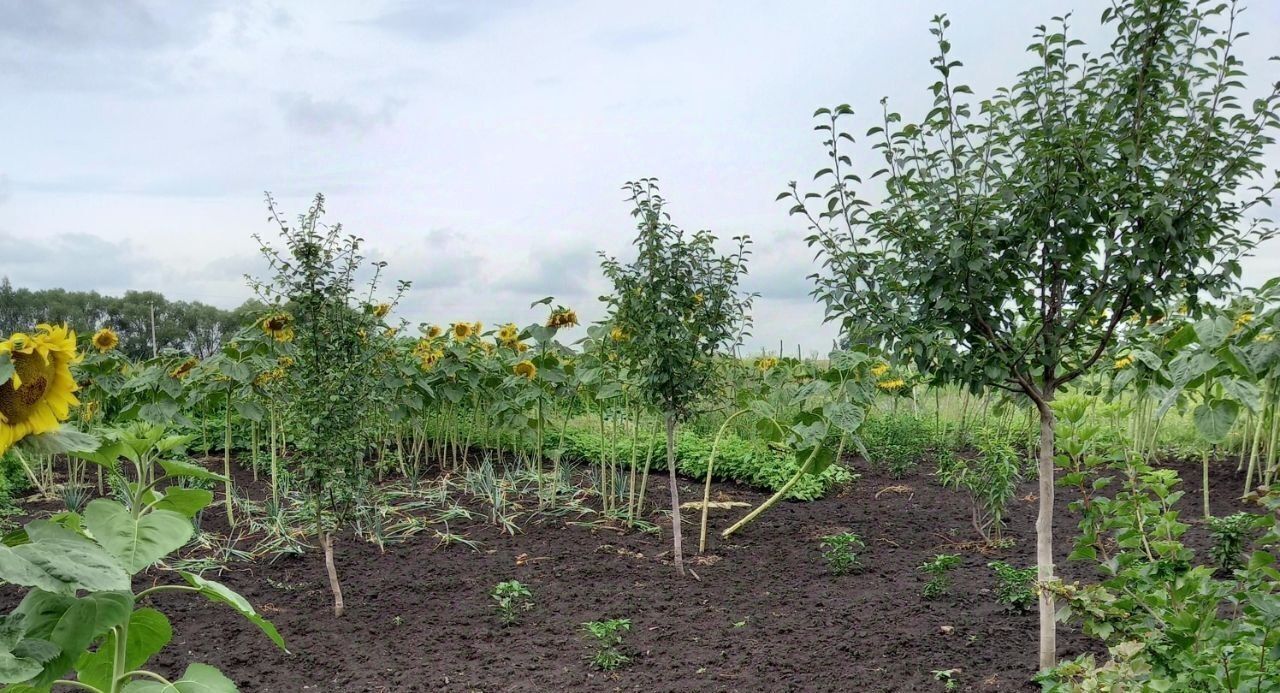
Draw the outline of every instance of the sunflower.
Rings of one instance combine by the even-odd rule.
[[[776,367],[778,363],[778,359],[774,357],[763,357],[756,361],[756,368],[761,372],[766,372]]]
[[[499,329],[496,336],[499,342],[508,347],[513,347],[519,338],[519,328],[513,323],[507,323]]]
[[[70,364],[78,359],[75,334],[66,327],[41,324],[34,335],[16,333],[0,343],[0,358],[10,363],[15,371],[7,380],[0,383],[0,454],[26,436],[44,433],[57,429],[60,421],[65,421],[70,416],[70,408],[79,403],[73,393],[79,388],[70,373]]]
[[[575,311],[564,307],[557,307],[551,314],[548,319],[546,326],[550,328],[570,327],[579,325],[579,321]]]
[[[1269,342],[1273,341],[1274,336],[1270,333],[1263,333],[1256,336],[1255,341],[1263,343]]]
[[[294,339],[293,318],[289,314],[281,312],[270,315],[264,318],[261,323],[262,330],[273,339],[277,342],[285,343],[290,342]]]
[[[117,334],[109,328],[105,327],[96,332],[92,338],[92,344],[101,354],[113,350],[119,343],[119,338]]]
[[[626,341],[628,337],[625,331],[620,327],[616,326],[611,329],[610,334],[611,339],[615,342],[621,342]]]
[[[1246,311],[1237,317],[1233,324],[1232,334],[1238,332],[1254,320],[1254,313],[1251,311]]]
[[[386,317],[389,313],[392,307],[387,303],[379,303],[372,307],[371,311],[374,316],[380,319]]]
[[[92,401],[83,402],[79,410],[80,420],[86,423],[92,422],[99,410],[99,404],[96,400]]]
[[[517,342],[514,347],[518,353],[524,353],[530,348],[529,345],[523,342]]]
[[[193,357],[186,360],[169,373],[171,377],[177,379],[183,379],[199,364],[199,360]]]
[[[456,341],[462,341],[473,335],[473,324],[465,322],[452,323],[451,330],[451,334]]]
[[[442,327],[438,325],[433,324],[425,328],[424,333],[427,338],[432,339],[440,337],[444,331]]]
[[[281,356],[278,360],[279,368],[287,369],[293,366],[295,362],[293,358],[288,356]]]
[[[422,339],[414,346],[413,355],[417,359],[422,370],[431,370],[444,355],[443,349],[428,339]]]
[[[1114,365],[1114,370],[1121,370],[1126,368],[1133,364],[1135,358],[1131,355],[1127,355],[1115,360]]]
[[[890,366],[887,364],[882,362],[877,364],[870,369],[871,376],[878,378],[884,375],[890,370]]]
[[[517,375],[522,376],[529,380],[533,380],[536,376],[537,372],[536,366],[529,360],[525,360],[518,363],[514,366],[514,371]]]
[[[894,379],[881,381],[877,383],[877,387],[883,390],[891,392],[899,390],[906,385],[905,381],[899,377]]]

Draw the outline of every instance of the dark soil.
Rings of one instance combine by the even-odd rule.
[[[974,539],[965,498],[940,488],[927,473],[894,480],[858,464],[862,478],[836,497],[809,503],[782,503],[725,544],[717,534],[745,510],[712,510],[712,538],[707,556],[696,557],[698,512],[684,512],[686,551],[698,579],[676,577],[665,537],[567,524],[562,517],[528,525],[514,538],[485,523],[465,528],[467,538],[481,542],[479,552],[457,544],[435,550],[436,539],[425,535],[385,549],[348,535],[339,539],[336,551],[348,613],[335,619],[320,551],[271,563],[234,564],[220,576],[278,626],[292,653],[283,653],[230,609],[185,595],[163,595],[159,607],[173,619],[174,639],[155,661],[158,670],[176,672],[193,660],[216,665],[248,692],[343,691],[942,691],[932,672],[956,668],[961,690],[994,691],[1038,690],[1029,680],[1037,661],[1037,615],[1009,613],[995,602],[991,559],[1029,566],[1034,562],[1034,485],[1027,484],[1012,508],[1006,535],[1016,542],[1011,550],[985,555],[961,543]],[[630,618],[634,628],[625,640],[633,663],[611,674],[591,669],[581,623],[606,618]],[[866,542],[863,572],[836,577],[828,573],[819,548],[820,536],[845,530],[857,532]],[[537,604],[516,626],[500,627],[489,592],[497,582],[517,578],[533,591]],[[917,566],[938,552],[962,553],[963,565],[954,571],[952,596],[928,602],[920,595],[924,580]],[[1056,528],[1060,571],[1068,579],[1090,579],[1094,568],[1065,561],[1078,520],[1065,509],[1072,494],[1060,490]],[[1231,498],[1241,485],[1231,464],[1214,467],[1215,514],[1238,510]],[[1176,465],[1184,479],[1183,518],[1197,517],[1200,474],[1195,465]],[[1064,658],[1101,648],[1071,627],[1060,626],[1059,651]],[[717,485],[715,498],[758,503],[764,495],[734,485]],[[1195,522],[1187,541],[1201,554],[1208,544],[1204,530]],[[698,499],[701,485],[682,479],[682,500]],[[659,508],[667,488],[659,476],[649,499]],[[224,519],[206,516],[205,528],[226,530]],[[13,587],[0,593],[6,607],[17,601]],[[173,581],[157,570],[144,581]]]

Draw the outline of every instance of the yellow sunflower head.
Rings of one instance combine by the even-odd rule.
[[[513,323],[507,323],[499,329],[496,336],[499,342],[506,346],[511,346],[519,339],[519,328]]]
[[[380,303],[372,306],[371,311],[374,316],[380,319],[386,317],[389,313],[392,307],[387,303]]]
[[[440,337],[444,331],[440,325],[432,324],[426,328],[424,332],[426,337],[430,339],[434,339]]]
[[[95,349],[101,353],[105,353],[114,349],[119,343],[119,338],[117,334],[109,328],[105,327],[96,332],[92,338],[92,343]]]
[[[433,368],[444,355],[443,348],[434,343],[428,338],[424,338],[415,345],[413,352],[414,357],[418,360],[420,368],[425,371]]]
[[[518,353],[524,353],[530,348],[528,344],[523,342],[516,342],[514,347]]]
[[[456,341],[462,341],[472,336],[474,332],[472,323],[462,322],[452,323],[451,330],[451,334]]]
[[[766,372],[771,370],[777,366],[779,360],[775,357],[762,357],[756,363],[756,368],[761,372]]]
[[[536,366],[530,360],[522,360],[514,366],[514,373],[529,380],[533,380],[536,376],[537,372]]]
[[[884,380],[877,383],[877,387],[888,392],[893,392],[902,389],[906,384],[904,380],[900,378],[894,378],[896,379]]]
[[[886,374],[890,370],[890,366],[886,363],[881,362],[873,366],[870,370],[871,376],[878,378]]]
[[[292,341],[294,337],[293,320],[291,315],[281,312],[269,315],[263,319],[261,325],[263,332],[268,335],[277,342],[286,343]]]
[[[575,311],[562,306],[556,308],[549,317],[546,326],[552,328],[572,327],[578,325],[579,321]]]
[[[78,359],[75,334],[66,327],[41,324],[34,334],[15,333],[0,343],[0,364],[10,365],[14,371],[0,385],[0,455],[24,437],[54,431],[70,414],[70,407],[80,404],[74,394],[78,387],[70,372],[70,364]]]
[[[99,410],[99,403],[95,400],[82,403],[79,412],[81,421],[85,423],[89,423],[93,421]]]
[[[1131,355],[1127,355],[1115,360],[1114,365],[1114,370],[1121,370],[1126,368],[1133,364],[1134,359]]]
[[[626,341],[628,337],[625,331],[620,326],[614,326],[610,332],[610,338],[615,342],[621,342]]]

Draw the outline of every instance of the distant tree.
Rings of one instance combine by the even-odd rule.
[[[1029,398],[1040,418],[1037,558],[1039,583],[1053,587],[1054,394],[1098,364],[1122,321],[1160,318],[1162,307],[1185,299],[1194,311],[1203,297],[1221,297],[1241,276],[1240,259],[1276,230],[1258,211],[1277,187],[1265,177],[1263,154],[1277,125],[1278,85],[1258,100],[1245,99],[1242,64],[1232,50],[1240,34],[1238,6],[1185,0],[1117,0],[1101,17],[1116,33],[1109,50],[1089,53],[1070,35],[1067,18],[1056,19],[1054,29],[1039,28],[1029,49],[1036,61],[1009,87],[974,105],[969,88],[956,82],[945,17],[935,17],[932,31],[938,42],[933,108],[922,122],[908,124],[885,107],[881,125],[868,131],[886,164],[869,177],[884,177],[885,191],[859,195],[864,183],[846,150],[853,136],[842,130],[838,119],[853,112],[847,105],[816,113],[831,162],[815,176],[831,183],[825,192],[803,194],[794,183],[781,197],[794,201],[792,212],[807,217],[822,262],[815,293],[849,334],[871,336],[940,380],[1013,391]],[[1054,667],[1056,644],[1054,602],[1051,588],[1040,591],[1040,667]]]
[[[104,327],[110,327],[119,335],[121,352],[136,360],[152,356],[151,313],[155,311],[156,350],[171,350],[204,358],[213,354],[228,336],[253,322],[265,307],[261,302],[252,300],[229,312],[200,302],[170,301],[158,292],[127,291],[122,297],[105,296],[95,292],[76,292],[59,289],[33,290],[13,287],[9,279],[5,278],[0,283],[0,330],[7,332],[26,331],[41,323],[66,323],[84,336]]]

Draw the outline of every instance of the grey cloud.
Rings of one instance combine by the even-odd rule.
[[[164,43],[169,37],[167,29],[147,7],[138,2],[63,2],[56,0],[0,0],[0,36],[29,44],[55,45],[59,48],[80,51],[103,46],[143,48]]]
[[[64,288],[72,290],[93,290],[109,293],[140,287],[140,277],[153,262],[128,241],[112,242],[88,233],[66,233],[35,241],[28,238],[18,238],[10,233],[0,232],[0,247],[19,250],[5,253],[3,271],[15,285],[31,288]]]
[[[503,289],[539,296],[580,297],[586,294],[588,273],[597,265],[596,251],[585,247],[575,247],[541,252],[528,258],[527,262],[513,276],[500,281]]]
[[[278,104],[288,125],[311,135],[323,135],[341,131],[361,133],[379,126],[389,125],[397,113],[405,104],[405,100],[386,97],[378,107],[371,109],[362,107],[344,99],[318,99],[310,94],[286,93],[278,96]]]

